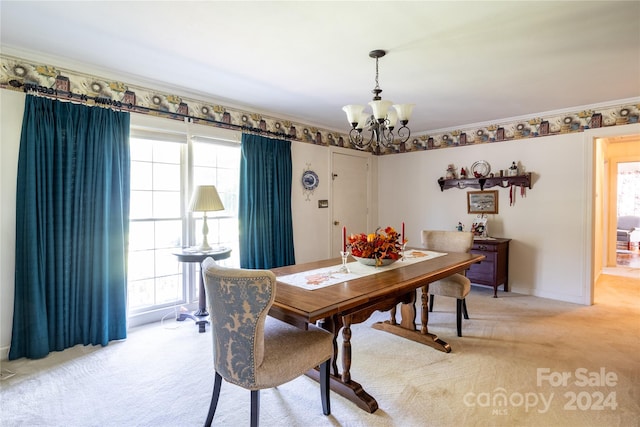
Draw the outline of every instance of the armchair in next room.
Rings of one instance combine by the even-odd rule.
[[[622,216],[618,217],[617,228],[617,248],[627,250],[639,250],[640,234],[640,216]]]

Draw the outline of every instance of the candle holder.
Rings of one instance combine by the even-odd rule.
[[[404,261],[405,259],[405,255],[406,243],[403,243],[401,246],[401,261]]]
[[[347,249],[346,251],[342,251],[340,252],[342,259],[342,265],[338,272],[346,274],[350,273],[350,271],[347,266],[347,259],[349,255],[349,251]]]

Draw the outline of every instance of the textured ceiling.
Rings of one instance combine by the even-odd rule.
[[[313,2],[127,1],[41,2],[1,0],[1,52],[105,77],[173,92],[181,95],[251,110],[343,132],[349,129],[341,106],[371,101],[376,62],[367,55],[374,48],[389,52],[380,61],[380,83],[383,98],[399,103],[416,103],[410,126],[413,134],[632,98],[640,96],[640,1],[617,2],[419,2]]]

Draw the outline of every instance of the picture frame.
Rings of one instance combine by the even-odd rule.
[[[495,190],[491,191],[467,191],[467,208],[469,214],[498,214],[498,191]]]

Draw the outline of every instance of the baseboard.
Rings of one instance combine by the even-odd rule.
[[[183,311],[192,312],[198,309],[196,302],[191,304],[182,304],[151,311],[130,315],[128,317],[127,327],[130,328],[160,321],[168,318],[175,319]],[[8,361],[8,355],[10,346],[2,346],[0,349],[0,361]]]
[[[181,312],[192,312],[198,309],[196,302],[191,304],[182,304],[146,312],[130,315],[128,317],[128,328],[140,326],[150,323],[158,322],[164,319],[176,319]]]

